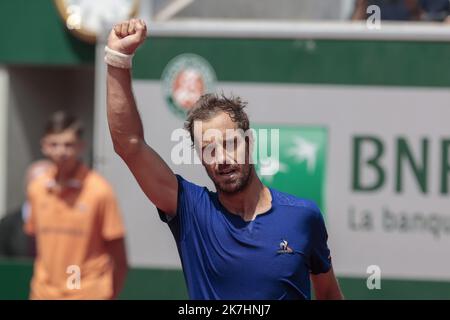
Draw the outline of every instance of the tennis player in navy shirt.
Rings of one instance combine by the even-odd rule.
[[[190,299],[250,299],[254,300],[277,299],[311,299],[311,281],[317,299],[343,299],[334,274],[327,242],[327,231],[319,208],[312,202],[264,186],[258,177],[251,159],[251,135],[246,135],[250,127],[249,119],[244,110],[245,104],[241,99],[210,94],[202,96],[189,112],[185,128],[189,131],[193,143],[209,176],[215,185],[215,192],[186,180],[174,172],[144,140],[143,127],[132,91],[129,59],[146,38],[146,27],[143,21],[134,19],[115,26],[109,37],[106,59],[108,64],[107,87],[108,122],[115,150],[126,163],[144,192],[158,209],[161,219],[168,224],[177,244]],[[230,131],[235,133],[230,140]]]

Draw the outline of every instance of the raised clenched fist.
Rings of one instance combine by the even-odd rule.
[[[113,50],[129,55],[134,54],[136,50],[145,40],[147,36],[147,29],[146,25],[144,21],[140,19],[132,19],[116,25],[111,32],[109,36],[108,43],[108,47]]]

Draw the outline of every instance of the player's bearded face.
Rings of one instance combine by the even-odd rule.
[[[222,113],[209,120],[201,123],[201,127],[202,137],[198,141],[201,148],[196,150],[202,153],[202,162],[206,170],[208,175],[216,186],[217,191],[231,194],[236,193],[244,189],[250,181],[253,170],[253,164],[250,163],[250,156],[251,152],[250,143],[250,139],[243,131],[238,129],[236,124],[230,118],[226,113]]]
[[[217,190],[224,193],[232,194],[237,193],[245,188],[249,182],[252,170],[251,169],[252,164],[233,165],[223,164],[225,165],[220,165],[216,168],[212,168],[209,166],[205,166],[209,177],[211,178],[215,185]]]

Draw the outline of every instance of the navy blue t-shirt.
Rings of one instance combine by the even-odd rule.
[[[178,183],[178,201],[177,214],[168,223],[176,241],[185,277],[190,299],[225,299],[229,300],[246,299],[258,300],[295,299],[310,299],[310,273],[316,274],[328,272],[331,267],[330,252],[327,245],[327,234],[323,218],[319,209],[313,202],[271,189],[272,205],[271,210],[257,216],[252,222],[246,222],[241,217],[228,212],[219,202],[217,193],[189,182],[177,175]],[[160,218],[167,223],[167,216],[160,210]]]

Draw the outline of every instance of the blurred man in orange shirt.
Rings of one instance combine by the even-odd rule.
[[[55,166],[32,182],[28,188],[28,199],[31,209],[31,214],[25,225],[25,232],[36,237],[37,253],[31,285],[30,299],[113,299],[117,297],[123,285],[127,270],[127,263],[124,238],[125,232],[118,205],[112,188],[100,175],[85,166],[80,159],[85,148],[82,139],[82,125],[77,119],[62,112],[57,112],[50,118],[41,141],[42,152]]]

